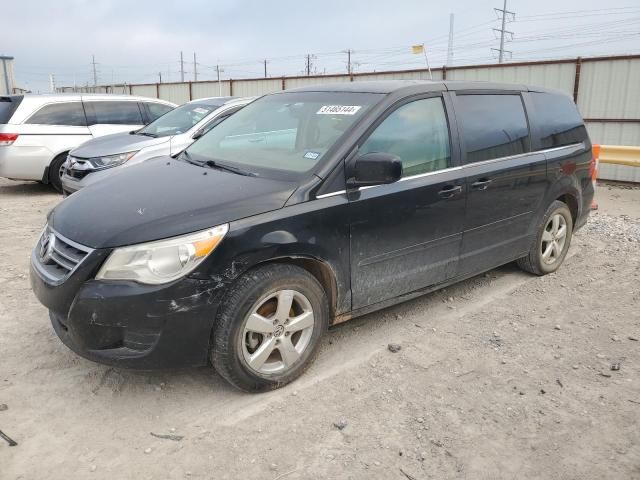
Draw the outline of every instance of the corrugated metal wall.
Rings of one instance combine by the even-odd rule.
[[[560,90],[568,95],[572,95],[573,91],[575,75],[575,63],[564,63],[546,64],[535,65],[508,66],[497,68],[486,67],[474,68],[457,68],[447,71],[447,79],[473,81],[489,81],[532,85]]]
[[[629,56],[608,57],[521,63],[437,68],[432,70],[433,79],[464,80],[473,80],[516,83],[555,89],[573,97],[577,85],[577,105],[586,121],[593,143],[640,146],[640,55]],[[156,97],[158,90],[160,98],[180,104],[196,98],[233,95],[240,96],[257,96],[286,89],[322,84],[345,82],[399,79],[429,79],[429,74],[425,69],[415,70],[339,75],[215,81],[137,85],[130,85],[131,93],[144,96]],[[628,172],[634,167],[615,167],[603,164],[600,177],[622,180],[635,178]],[[111,87],[84,87],[79,90],[119,93],[125,91],[125,86],[120,85]]]

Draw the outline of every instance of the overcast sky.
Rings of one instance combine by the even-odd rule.
[[[345,72],[347,54],[342,52],[351,48],[355,71],[375,71],[422,67],[425,59],[410,53],[411,44],[425,43],[432,67],[445,64],[450,12],[455,14],[454,41],[454,64],[488,63],[496,60],[491,48],[499,46],[491,27],[500,27],[493,7],[502,7],[502,0],[427,1],[423,0],[218,0],[94,1],[84,0],[23,0],[3,2],[0,24],[0,54],[14,55],[17,85],[46,92],[50,72],[55,75],[57,86],[92,83],[91,55],[98,61],[98,83],[124,82],[133,83],[157,82],[161,71],[164,81],[179,81],[179,55],[184,51],[186,80],[193,80],[193,52],[197,53],[199,79],[215,78],[215,64],[223,65],[222,78],[244,78],[264,75],[261,59],[267,59],[268,75],[301,74],[305,66],[304,54],[314,54],[313,69],[319,73]],[[508,0],[508,10],[516,12],[516,21],[508,23],[507,28],[514,32],[514,39],[505,47],[513,52],[513,60],[568,57],[615,53],[640,53],[640,5],[637,0],[603,2],[599,0]]]

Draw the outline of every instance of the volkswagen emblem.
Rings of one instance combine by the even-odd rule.
[[[56,239],[54,233],[44,233],[40,246],[39,254],[41,262],[45,264],[51,260],[51,256],[54,249]]]

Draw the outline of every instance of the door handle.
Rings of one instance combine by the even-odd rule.
[[[479,190],[486,190],[491,182],[492,182],[492,180],[488,178],[481,178],[476,181],[476,182],[472,183],[471,187],[474,189]]]
[[[460,186],[448,185],[438,192],[438,194],[441,198],[446,199],[450,198],[462,192],[462,186]]]

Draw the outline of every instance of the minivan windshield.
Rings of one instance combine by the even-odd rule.
[[[222,105],[216,105],[193,103],[187,103],[170,111],[153,122],[136,132],[137,134],[146,135],[154,137],[162,137],[175,135],[183,133],[189,130],[212,112]]]
[[[338,92],[292,92],[265,96],[248,105],[202,137],[187,149],[185,157],[194,162],[231,166],[260,175],[292,178],[313,168],[346,131],[376,103],[382,99],[383,94]]]

